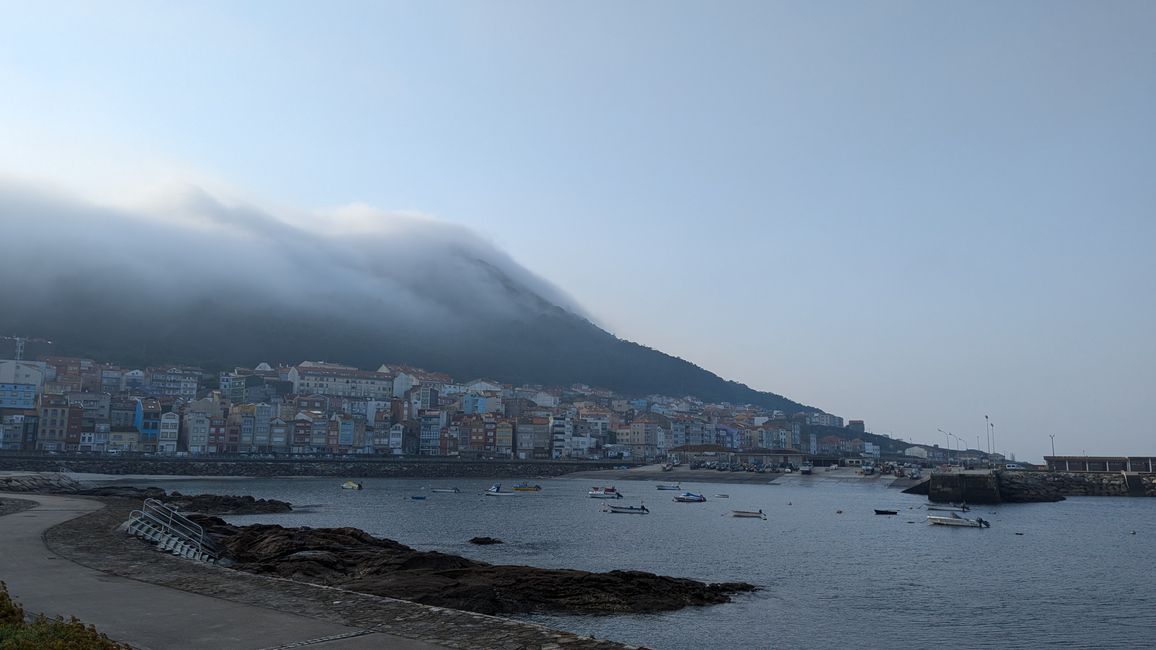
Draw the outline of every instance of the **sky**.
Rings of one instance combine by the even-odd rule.
[[[0,2],[0,178],[111,205],[142,204],[176,187],[192,186],[299,218],[351,207],[424,215],[469,230],[568,295],[596,322],[615,334],[693,361],[715,373],[866,423],[868,430],[914,441],[988,448],[985,414],[995,426],[996,449],[1029,461],[1056,454],[1156,454],[1151,407],[1156,398],[1156,4],[1149,2],[514,2]],[[5,242],[19,241],[19,215],[0,214]]]

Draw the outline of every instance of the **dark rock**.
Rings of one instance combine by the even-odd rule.
[[[142,500],[150,498],[162,501],[182,511],[195,512],[206,514],[256,514],[289,512],[293,509],[289,503],[276,500],[256,499],[251,496],[196,495],[188,496],[175,491],[170,494],[158,487],[107,486],[73,491],[78,495],[126,498]]]
[[[477,545],[484,545],[503,544],[504,542],[500,539],[489,537],[475,537],[471,539],[470,538],[469,543]]]
[[[489,564],[443,553],[418,551],[391,540],[376,538],[355,528],[303,529],[269,525],[233,526],[218,518],[194,516],[231,562],[234,569],[304,581],[439,606],[490,614],[543,611],[598,614],[672,611],[688,606],[729,602],[731,594],[757,589],[746,583],[708,584],[685,578],[677,578],[636,571],[613,571],[606,573]]]

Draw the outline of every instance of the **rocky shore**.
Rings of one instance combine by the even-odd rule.
[[[148,498],[157,499],[181,511],[209,515],[238,515],[284,513],[292,511],[291,505],[286,502],[273,499],[256,499],[252,496],[218,495],[207,494],[193,495],[184,495],[176,491],[169,493],[160,488],[154,487],[145,488],[121,486],[110,486],[87,489],[79,489],[70,493],[82,496],[108,497],[144,500]]]
[[[216,517],[194,517],[214,539],[232,569],[302,581],[437,606],[488,614],[540,612],[591,614],[648,613],[729,602],[731,594],[756,590],[748,583],[708,584],[685,578],[677,578],[636,571],[589,572],[572,570],[553,570],[511,565],[493,565],[448,554],[419,551],[391,540],[376,538],[355,528],[286,528],[275,525],[233,526]]]
[[[452,609],[431,607],[408,601],[358,593],[349,590],[230,570],[221,566],[189,561],[160,551],[118,530],[132,509],[140,507],[140,500],[92,496],[107,504],[106,508],[48,529],[43,539],[53,553],[98,571],[222,599],[269,608],[463,650],[527,650],[531,648],[565,648],[573,650],[628,650],[633,647],[602,639],[596,639],[528,623]]]

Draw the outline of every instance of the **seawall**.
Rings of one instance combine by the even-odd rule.
[[[559,476],[579,471],[612,469],[616,463],[591,461],[470,461],[439,459],[371,459],[241,459],[235,460],[176,458],[120,458],[73,456],[0,456],[0,470],[38,472],[64,472],[127,475],[241,476],[258,477],[288,477],[293,476],[395,478],[523,478]]]
[[[932,474],[928,484],[928,500],[934,502],[964,502],[980,504],[1040,502],[1055,502],[1070,496],[1156,496],[1156,474],[1092,472],[1087,473],[1009,471],[998,470]]]

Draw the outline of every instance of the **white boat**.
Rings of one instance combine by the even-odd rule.
[[[927,520],[929,524],[962,527],[969,527],[986,528],[990,527],[990,523],[981,518],[971,519],[961,517],[954,513],[950,513],[950,516],[928,515]]]
[[[660,484],[656,486],[656,490],[671,490],[676,491],[681,490],[680,484]]]
[[[431,489],[431,493],[460,493],[461,491],[459,488],[453,487],[451,488],[435,488]]]
[[[742,518],[759,518],[764,520],[768,519],[766,515],[761,509],[757,511],[732,510],[731,512],[732,516]]]
[[[623,498],[623,495],[617,491],[615,487],[610,486],[604,487],[596,487],[591,488],[587,495],[591,498],[610,499],[618,499]]]
[[[706,501],[705,496],[687,491],[679,495],[675,496],[673,500],[677,502],[693,503],[704,502]]]
[[[494,484],[483,493],[487,496],[512,496],[518,493],[512,492],[502,492],[500,483]]]
[[[715,494],[714,497],[717,498],[729,498],[729,494]]]
[[[603,512],[626,514],[649,514],[649,510],[644,505],[636,506],[622,506],[607,504],[603,504]]]
[[[342,485],[342,489],[353,490],[360,490],[364,488],[361,483],[350,480],[346,480]]]

